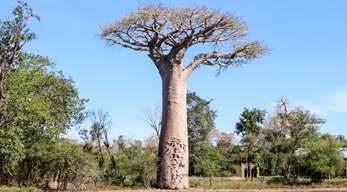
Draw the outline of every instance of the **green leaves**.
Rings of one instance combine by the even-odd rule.
[[[296,155],[295,160],[296,166],[300,169],[305,170],[306,174],[310,175],[313,182],[318,182],[322,181],[325,177],[330,175],[333,176],[339,173],[343,170],[344,166],[344,158],[342,155],[340,145],[333,139],[329,139],[327,142],[320,138],[320,139],[311,142]]]
[[[65,78],[61,72],[57,72],[52,70],[55,64],[46,57],[25,53],[19,55],[12,68],[8,71],[7,76],[4,82],[5,96],[4,104],[0,110],[0,171],[15,178],[19,174],[26,174],[24,170],[29,169],[33,162],[42,161],[50,156],[50,152],[56,150],[55,155],[59,154],[59,149],[44,147],[60,147],[55,145],[54,140],[84,118],[84,105],[87,100],[78,98],[78,91],[74,86],[71,78]],[[35,169],[46,169],[39,171],[52,170],[46,167],[38,167]],[[51,164],[50,160],[46,163]]]
[[[218,172],[221,168],[220,164],[221,156],[218,150],[212,146],[204,142],[198,142],[193,144],[194,145],[192,149],[189,154],[189,164],[190,162],[189,171],[190,175],[201,176],[211,176]]]
[[[259,135],[261,129],[260,124],[262,124],[264,120],[266,111],[264,110],[260,110],[253,108],[255,109],[251,110],[245,108],[243,113],[241,115],[240,120],[237,124],[236,122],[236,131],[235,131],[238,135],[242,134],[243,136],[250,135],[255,135],[255,136]]]
[[[33,17],[34,18],[40,21],[40,17],[38,15],[34,14],[32,8],[28,8],[28,3],[24,3],[19,1],[19,5],[13,10],[14,19],[12,20],[9,19],[5,21],[0,21],[1,23],[0,37],[1,47],[1,53],[3,53],[7,52],[8,54],[14,52],[12,51],[17,51],[16,48],[21,48],[22,45],[26,43],[26,42],[36,38],[36,35],[27,28],[27,23],[29,19]]]
[[[220,159],[220,155],[218,149],[214,148],[209,142],[209,135],[211,131],[215,128],[215,123],[214,121],[217,116],[215,111],[210,108],[210,104],[212,100],[208,101],[201,98],[194,92],[187,92],[187,120],[188,126],[189,166],[189,175],[197,175],[210,176],[217,172],[220,168],[219,163]]]
[[[195,142],[207,142],[209,133],[210,133],[215,126],[215,125],[214,121],[217,116],[216,114],[217,112],[213,110],[209,106],[212,100],[211,101],[207,101],[197,96],[195,92],[188,92],[187,95],[187,115],[188,131],[188,135],[189,143],[191,144]]]
[[[152,153],[144,149],[141,141],[136,140],[129,142],[130,146],[127,147],[119,142],[118,145],[119,151],[116,157],[117,165],[121,175],[124,175],[128,177],[131,177],[134,184],[138,184],[142,183],[146,187],[150,187],[151,181],[155,179],[157,174],[157,165],[158,159],[157,154]],[[122,137],[118,139],[122,139]]]
[[[27,3],[23,3],[19,1],[19,5],[14,9],[13,14],[15,18],[11,21],[9,17],[7,21],[0,21],[0,108],[2,107],[3,101],[5,97],[4,92],[4,82],[5,76],[7,72],[15,61],[19,55],[24,44],[29,41],[36,38],[35,33],[29,31],[29,28],[27,28],[27,23],[30,18],[33,17],[39,20],[39,16],[33,14],[32,9],[28,7]]]
[[[47,134],[52,136],[56,136],[64,132],[68,129],[82,121],[85,115],[84,108],[84,104],[87,100],[78,98],[78,93],[71,78],[65,78],[61,71],[57,72],[51,71],[55,64],[46,57],[30,54],[22,54],[10,71],[4,85],[6,92],[6,97],[4,107],[0,112],[3,116],[7,124],[16,125],[22,127],[31,127],[37,129],[43,134]]]

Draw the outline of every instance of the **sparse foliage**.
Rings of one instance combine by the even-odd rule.
[[[201,43],[211,43],[217,51],[222,45],[230,46],[233,50],[232,53],[225,53],[216,51],[210,53],[197,55],[195,61],[186,69],[195,68],[202,63],[208,65],[219,65],[222,67],[226,67],[230,65],[240,65],[248,62],[265,54],[269,53],[269,49],[258,41],[242,41],[247,35],[246,31],[247,27],[241,19],[228,12],[224,13],[217,9],[209,9],[205,6],[193,6],[189,8],[169,7],[165,7],[161,4],[156,5],[146,4],[141,4],[136,11],[129,14],[111,24],[104,24],[102,27],[102,32],[99,36],[111,46],[116,45],[141,51],[146,51],[150,52],[150,56],[159,69],[159,63],[155,62],[161,59],[160,57],[169,56],[168,60],[178,56],[183,57],[186,49],[191,46]]]
[[[215,128],[210,132],[209,137],[210,139],[212,144],[218,149],[221,154],[227,153],[232,151],[236,143],[236,140],[233,133],[220,132],[217,128]]]
[[[150,109],[144,108],[142,108],[140,112],[143,114],[140,117],[139,115],[139,119],[141,119],[146,122],[149,127],[153,128],[156,134],[158,140],[158,142],[160,137],[161,123],[162,116],[161,114],[161,110],[159,104],[156,104],[153,113]]]

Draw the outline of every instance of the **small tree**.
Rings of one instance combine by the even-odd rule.
[[[319,133],[319,124],[325,123],[325,120],[318,117],[310,112],[299,107],[290,107],[288,100],[282,97],[278,102],[275,113],[268,118],[265,124],[265,127],[262,131],[264,135],[265,143],[264,149],[267,148],[267,153],[268,161],[272,163],[269,167],[272,173],[277,173],[284,172],[286,177],[290,177],[293,170],[293,162],[295,157],[295,153],[298,148],[304,148],[306,144],[318,139]]]
[[[141,119],[146,122],[148,126],[153,128],[155,130],[156,136],[159,142],[161,126],[161,110],[159,104],[156,104],[153,113],[150,109],[146,108],[141,108],[141,111],[139,111],[143,114],[141,115],[137,118]]]
[[[101,168],[104,162],[104,157],[103,157],[101,144],[103,139],[103,142],[104,146],[108,153],[114,170],[115,170],[116,174],[118,174],[118,170],[116,164],[116,162],[111,151],[111,146],[108,139],[108,135],[110,131],[110,129],[112,125],[112,121],[108,112],[103,110],[104,109],[98,109],[97,111],[94,109],[89,112],[89,116],[92,124],[90,133],[92,141],[97,141],[98,149],[99,149],[99,153],[101,157],[101,162],[100,160],[99,167]]]
[[[261,129],[260,124],[262,124],[264,120],[265,116],[265,110],[260,110],[256,109],[250,110],[245,108],[243,113],[241,115],[240,120],[236,125],[236,131],[235,131],[237,135],[242,135],[242,139],[241,141],[246,151],[246,161],[247,171],[246,178],[248,178],[249,166],[249,153],[255,145],[258,139]]]
[[[9,16],[6,21],[0,20],[0,109],[2,105],[5,97],[4,90],[4,82],[5,76],[7,72],[18,57],[21,52],[22,48],[26,42],[36,38],[35,33],[29,31],[29,28],[27,28],[27,23],[30,18],[35,18],[39,21],[39,16],[34,14],[32,9],[27,6],[29,4],[18,1],[19,5],[13,10],[14,19],[12,21]]]
[[[223,154],[232,151],[235,145],[236,140],[233,133],[220,132],[217,128],[214,128],[210,133],[209,135],[211,143]]]
[[[188,180],[188,142],[187,133],[186,92],[187,80],[190,75],[196,68],[202,64],[212,66],[217,65],[222,69],[231,66],[238,66],[247,63],[268,53],[270,50],[259,41],[245,41],[247,27],[241,19],[229,13],[223,13],[219,10],[212,10],[205,7],[200,7],[194,6],[190,8],[166,7],[160,5],[141,4],[136,12],[128,14],[111,24],[106,24],[102,26],[102,32],[99,36],[111,46],[117,45],[139,51],[146,51],[158,70],[162,80],[162,119],[159,149],[160,165],[157,183],[160,188],[171,188],[173,189],[189,187]],[[198,54],[195,58],[193,62],[186,66],[183,65],[183,59],[188,48],[196,44],[211,44],[214,50],[208,53]],[[223,45],[225,45],[232,50],[225,52],[220,51]]]
[[[297,154],[295,159],[296,161],[295,163],[297,167],[305,171],[305,173],[311,176],[312,182],[320,182],[327,177],[333,176],[339,173],[343,170],[345,164],[343,154],[342,156],[340,145],[333,139],[324,140],[324,137],[311,142],[306,146],[308,147],[304,149],[298,154]]]

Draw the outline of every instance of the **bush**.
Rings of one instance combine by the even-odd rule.
[[[17,187],[2,187],[1,189],[0,187],[0,192],[42,192],[42,190],[38,188],[32,187],[19,187],[21,188]]]

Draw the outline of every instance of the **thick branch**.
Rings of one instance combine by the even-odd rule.
[[[123,43],[117,41],[113,39],[105,39],[106,41],[110,41],[114,43],[115,44],[121,45],[123,47],[129,48],[134,50],[141,51],[149,51],[149,50],[148,48],[138,47],[133,46]]]
[[[235,51],[232,53],[218,52],[214,52],[203,54],[201,54],[195,58],[195,59],[190,65],[185,68],[186,71],[187,69],[187,75],[190,75],[194,69],[195,69],[202,63],[206,65],[218,65],[222,68],[231,65],[237,66],[243,64],[247,63],[254,59],[262,57],[264,55],[268,54],[271,50],[265,46],[263,46],[261,42],[257,41],[252,41],[254,42],[246,42],[242,44],[238,45],[234,45],[233,50]],[[210,59],[215,59],[215,61],[211,61]]]
[[[241,57],[245,56],[245,54],[241,52],[228,53],[220,52],[210,52],[212,53],[201,54],[188,66],[185,69],[189,75],[202,63],[213,66],[214,65],[219,65],[222,67],[226,67],[227,65],[232,63],[232,59],[236,58],[237,57]],[[228,60],[223,62],[222,62],[217,59],[222,58]],[[212,62],[207,60],[209,59],[216,59],[216,60]]]
[[[158,62],[164,59],[171,60],[182,60],[187,49],[191,46],[200,43],[213,43],[213,48],[219,47],[219,43],[227,44],[231,47],[233,53],[213,52],[199,55],[185,70],[189,74],[202,63],[206,65],[218,65],[223,68],[232,65],[238,65],[243,64],[268,53],[270,50],[259,42],[246,42],[242,39],[248,34],[246,33],[247,27],[243,21],[228,12],[222,13],[218,10],[210,10],[206,7],[200,7],[194,6],[190,8],[171,8],[163,7],[161,4],[157,5],[143,4],[134,12],[129,14],[109,25],[103,25],[100,37],[111,45],[118,45],[135,50],[146,51],[150,51],[149,55],[159,69],[164,62]]]

